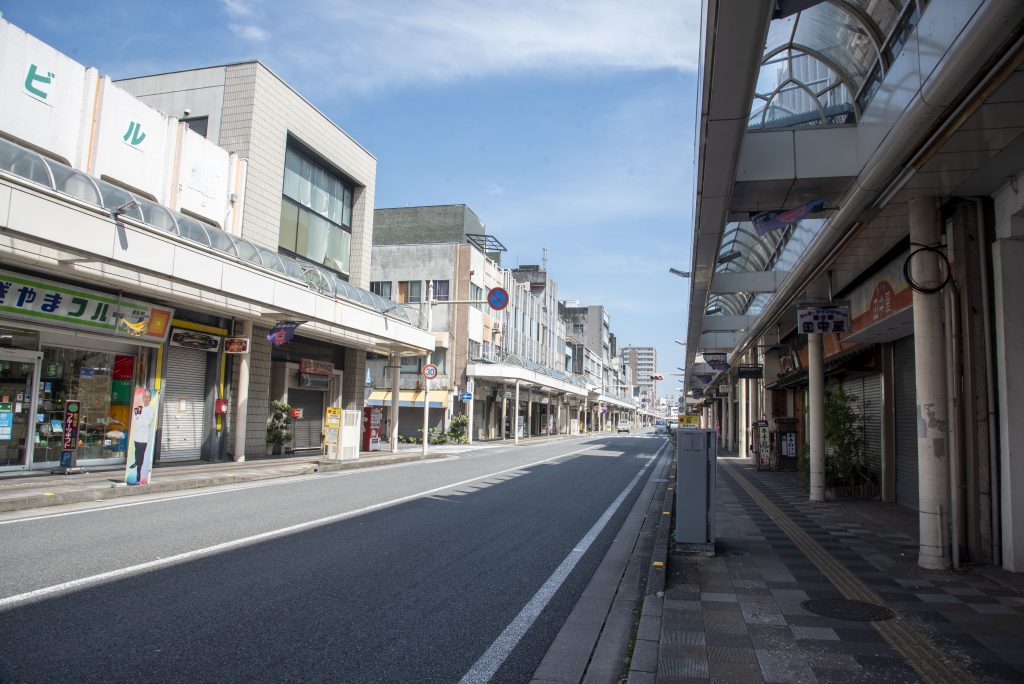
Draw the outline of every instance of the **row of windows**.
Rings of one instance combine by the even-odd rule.
[[[411,303],[418,303],[423,301],[423,281],[398,281],[397,298],[392,298],[393,290],[391,281],[371,281],[370,286],[370,291],[384,298],[400,304]],[[449,280],[434,280],[433,285],[433,295],[435,301],[448,301],[450,295]]]

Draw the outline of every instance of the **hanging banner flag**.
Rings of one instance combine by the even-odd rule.
[[[721,372],[729,369],[730,365],[727,361],[727,355],[724,353],[708,353],[706,351],[703,355],[704,362],[708,364],[711,368],[717,372]]]
[[[810,213],[823,211],[824,199],[817,199],[794,208],[786,210],[751,213],[750,219],[758,234],[763,235],[772,231],[782,229],[789,225],[796,223]]]
[[[267,336],[267,340],[271,342],[274,346],[277,346],[288,343],[294,336],[296,328],[308,322],[309,321],[282,321],[275,324],[271,331]]]
[[[706,374],[696,373],[692,376],[702,383],[706,385],[710,383],[713,378],[713,374]]]

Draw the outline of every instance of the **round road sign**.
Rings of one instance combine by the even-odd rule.
[[[433,364],[428,364],[423,367],[422,372],[423,377],[429,380],[435,379],[438,374],[438,367]]]
[[[509,294],[504,288],[496,287],[490,290],[487,296],[487,301],[490,307],[495,310],[503,310],[509,305]]]

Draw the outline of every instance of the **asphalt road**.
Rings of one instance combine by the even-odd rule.
[[[0,518],[0,682],[67,681],[302,681],[389,682],[528,681],[613,539],[652,469],[662,438],[636,434],[470,452],[451,459],[329,474],[71,510]]]

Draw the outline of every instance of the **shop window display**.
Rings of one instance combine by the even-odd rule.
[[[74,399],[81,401],[80,428],[77,449],[77,460],[125,458],[130,425],[132,388],[137,365],[135,356],[115,354],[108,352],[44,347],[40,378],[34,462],[54,462],[60,460],[64,406],[65,400]]]

